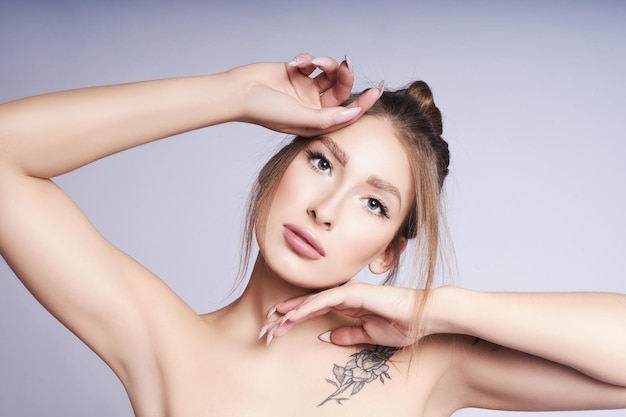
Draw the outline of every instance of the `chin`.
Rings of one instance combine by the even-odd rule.
[[[295,287],[311,290],[322,290],[335,287],[348,281],[353,277],[361,270],[363,266],[351,269],[342,264],[341,273],[337,274],[338,268],[327,258],[323,258],[315,260],[307,259],[298,255],[291,250],[287,245],[282,242],[282,235],[274,237],[274,239],[266,239],[259,246],[260,255],[269,271],[287,283]],[[259,241],[257,234],[257,244]]]
[[[322,268],[316,268],[314,263],[306,262],[305,266],[297,262],[285,262],[284,258],[280,261],[274,262],[270,259],[264,258],[267,266],[272,273],[287,283],[295,287],[311,290],[322,290],[335,287],[349,281],[351,277],[331,275]]]
[[[326,276],[322,273],[316,274],[314,268],[304,271],[300,267],[295,271],[285,268],[280,268],[280,270],[271,269],[275,274],[284,281],[293,286],[313,290],[321,290],[334,287],[344,282],[340,278],[334,279],[335,278]]]

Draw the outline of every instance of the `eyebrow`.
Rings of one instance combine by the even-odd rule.
[[[320,136],[318,139],[333,155],[343,167],[347,164],[349,157],[339,145],[328,136]],[[368,184],[383,191],[391,194],[401,202],[401,195],[397,187],[387,181],[377,176],[373,175],[368,178],[367,183]]]
[[[371,185],[381,190],[389,193],[395,196],[401,203],[401,196],[398,188],[389,182],[382,179],[372,174],[367,180],[367,184]]]
[[[326,136],[322,136],[317,139],[325,146],[326,146],[333,155],[335,159],[337,159],[342,166],[344,166],[347,164],[349,157],[341,147],[334,141],[330,137]]]

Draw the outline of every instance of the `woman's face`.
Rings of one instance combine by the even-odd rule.
[[[365,116],[352,125],[311,141],[293,160],[282,178],[269,211],[264,236],[257,236],[261,252],[266,262],[274,272],[293,285],[308,288],[325,288],[335,286],[350,279],[365,266],[373,262],[375,272],[381,272],[379,261],[411,208],[414,198],[411,169],[403,148],[390,126],[377,117]]]

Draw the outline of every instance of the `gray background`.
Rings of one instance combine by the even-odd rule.
[[[624,185],[626,61],[626,3],[617,1],[473,2],[363,1],[355,2],[319,1],[302,4],[266,0],[262,2],[175,2],[3,1],[0,6],[0,100],[83,86],[214,72],[257,60],[285,61],[301,51],[341,58],[347,52],[355,63],[358,89],[374,86],[383,78],[389,87],[399,87],[416,78],[429,81],[444,115],[444,133],[452,148],[453,160],[447,191],[448,218],[459,267],[451,280],[474,289],[525,291],[626,291],[626,233]],[[284,137],[250,125],[230,124],[196,132],[114,156],[59,178],[59,182],[81,206],[105,236],[160,276],[200,313],[223,305],[236,270],[242,207],[254,174]],[[94,354],[42,309],[0,260],[0,416],[131,416],[132,412],[120,382]],[[503,412],[462,410],[457,416],[509,415]],[[606,416],[622,415],[624,410],[559,414]]]

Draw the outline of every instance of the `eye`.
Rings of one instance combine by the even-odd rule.
[[[365,199],[364,204],[367,210],[372,214],[381,217],[385,217],[389,219],[388,210],[385,204],[380,200],[376,198],[370,197]]]
[[[316,152],[309,150],[307,150],[308,159],[313,169],[319,172],[326,172],[330,171],[332,167],[330,162],[322,153]]]

